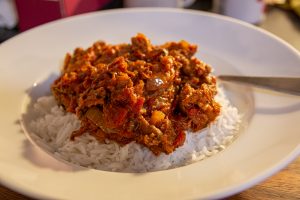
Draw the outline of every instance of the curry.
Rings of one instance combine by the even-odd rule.
[[[211,73],[211,67],[193,56],[197,50],[197,46],[184,41],[176,42],[170,42],[160,45],[152,45],[149,39],[141,33],[131,38],[131,44],[110,45],[100,40],[87,49],[78,48],[71,54],[66,55],[61,75],[51,86],[52,92],[58,103],[64,107],[66,111],[75,113],[81,121],[81,128],[71,135],[72,140],[85,133],[91,134],[101,142],[112,140],[122,145],[135,141],[151,150],[156,155],[163,153],[169,154],[184,143],[186,131],[190,130],[196,132],[206,127],[217,118],[220,112],[220,105],[213,99],[217,92],[216,79]]]

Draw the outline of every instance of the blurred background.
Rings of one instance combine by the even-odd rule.
[[[229,16],[254,24],[276,34],[280,37],[286,40],[298,49],[300,48],[300,0],[212,0],[0,0],[0,43],[22,32],[48,22],[84,13],[103,10],[130,7],[174,7],[184,9],[190,9],[207,11]]]

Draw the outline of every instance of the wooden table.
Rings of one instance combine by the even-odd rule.
[[[291,200],[296,199],[300,200],[300,157],[283,170],[277,174],[262,183],[251,188],[243,192],[228,198],[228,200],[248,200],[252,199],[259,200],[273,200],[286,199]]]
[[[300,200],[300,157],[283,170],[277,174],[270,178],[264,182],[234,196],[228,198],[226,199],[233,200],[270,200],[287,199],[291,200],[296,199]],[[266,19],[260,26],[260,27],[269,31],[277,35],[288,42],[300,51],[300,20],[294,15],[283,11],[278,9],[270,10]],[[5,187],[0,185],[0,200],[26,200],[31,199],[15,192]]]

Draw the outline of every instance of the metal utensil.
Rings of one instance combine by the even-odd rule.
[[[260,77],[242,76],[222,75],[221,75],[217,77],[217,78],[223,81],[236,82],[238,82],[256,86],[286,93],[290,94],[299,95],[300,95],[300,77]]]

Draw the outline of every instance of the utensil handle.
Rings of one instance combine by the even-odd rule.
[[[219,78],[218,79],[225,81],[236,82],[244,83],[273,90],[287,93],[296,95],[300,95],[300,78],[296,77],[261,77],[241,76],[221,75],[217,77]]]

